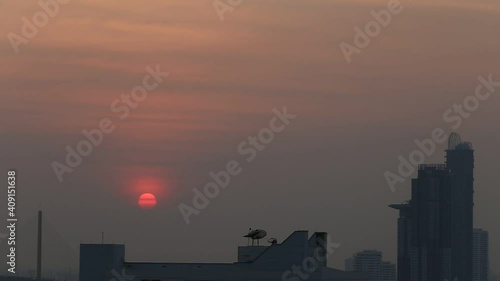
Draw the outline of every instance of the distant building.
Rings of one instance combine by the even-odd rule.
[[[239,246],[238,251],[238,261],[233,263],[176,263],[164,262],[160,263],[142,262],[125,262],[125,245],[89,244],[80,244],[80,281],[98,281],[123,280],[146,281],[194,281],[198,280],[237,281],[243,280],[262,281],[290,280],[325,281],[369,281],[367,274],[358,272],[347,272],[327,267],[326,264],[328,256],[332,254],[332,245],[327,245],[327,233],[314,233],[310,238],[307,231],[296,231],[281,243],[273,243],[268,246]]]
[[[396,281],[397,277],[396,272],[396,265],[390,262],[386,261],[382,261],[382,252],[375,250],[364,250],[366,251],[359,252],[353,255],[354,256],[345,260],[345,271],[362,272],[367,273],[370,281]]]
[[[353,272],[362,272],[367,274],[370,281],[382,281],[382,252],[375,250],[365,250],[352,255],[354,256],[346,261],[346,271],[349,263],[353,264],[351,266]]]
[[[381,265],[381,275],[382,273],[381,280],[384,281],[396,281],[397,277],[396,272],[396,265],[390,262],[384,261],[383,261]]]
[[[446,164],[432,164],[420,165],[418,171],[418,177],[412,180],[412,198],[407,203],[390,205],[390,207],[399,210],[398,229],[398,258],[397,281],[460,280],[472,280],[473,258],[472,252],[473,230],[473,189],[474,151],[471,143],[462,141],[458,134],[452,133],[449,138],[446,154]]]
[[[489,281],[489,241],[488,232],[481,229],[474,229],[473,236],[473,281]]]
[[[345,260],[345,268],[344,266],[345,271],[354,271],[354,260],[353,258],[349,258]]]

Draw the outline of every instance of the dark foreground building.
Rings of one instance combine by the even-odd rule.
[[[0,281],[33,281],[36,279],[32,278],[18,277],[6,276],[0,276]],[[39,279],[39,281],[53,281],[55,280],[43,279]]]
[[[296,231],[281,243],[273,240],[269,246],[238,246],[238,261],[231,263],[200,263],[144,262],[129,262],[125,260],[125,245],[95,244],[81,244],[80,249],[80,281],[197,281],[201,280],[208,281],[275,281],[279,280],[286,281],[306,280],[311,281],[370,281],[368,275],[361,272],[348,272],[328,267],[327,260],[337,246],[328,242],[326,233],[320,231],[309,237],[308,231]]]
[[[389,205],[390,207],[399,210],[400,214],[398,221],[398,281],[409,281],[472,280],[473,262],[473,186],[474,152],[469,142],[462,142],[458,134],[454,133],[450,136],[446,156],[446,164],[419,165],[418,178],[412,180],[412,199],[406,203]]]

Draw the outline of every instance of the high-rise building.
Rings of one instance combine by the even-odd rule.
[[[412,180],[412,223],[411,227],[413,231],[410,252],[410,261],[411,259],[410,274],[411,280],[417,281],[440,280],[451,280],[451,251],[450,242],[451,230],[450,226],[451,216],[451,204],[450,200],[451,182],[451,176],[445,165],[420,165],[418,173],[418,178]]]
[[[451,239],[452,271],[452,277],[461,280],[472,280],[473,254],[472,255],[473,243],[473,211],[474,177],[473,173],[474,169],[474,151],[470,142],[463,142],[458,134],[452,133],[449,138],[448,149],[446,152],[446,164],[451,173],[452,185],[452,196],[451,203],[452,211],[451,228],[452,234]]]
[[[417,178],[412,180],[412,198],[408,203],[391,205],[389,206],[400,211],[400,216],[398,220],[398,281],[451,280],[451,175],[445,164],[432,164],[430,165],[420,165]]]
[[[396,265],[392,263],[387,261],[383,261],[381,265],[381,280],[384,281],[396,281]]]
[[[489,281],[489,241],[488,232],[481,229],[474,229],[473,234],[473,281]]]
[[[462,142],[458,134],[452,133],[449,139],[446,154],[446,164],[419,165],[418,178],[412,180],[412,199],[406,203],[389,205],[390,207],[399,210],[400,214],[398,221],[398,281],[458,280],[472,280],[472,252],[473,212],[474,152],[470,142]]]

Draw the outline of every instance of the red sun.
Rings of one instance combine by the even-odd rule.
[[[150,193],[143,193],[139,198],[138,203],[141,208],[146,209],[151,209],[155,207],[157,203],[156,196]]]

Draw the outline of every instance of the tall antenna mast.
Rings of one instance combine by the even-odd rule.
[[[38,215],[38,232],[37,251],[37,280],[41,280],[42,268],[42,212],[43,211],[39,210]]]

